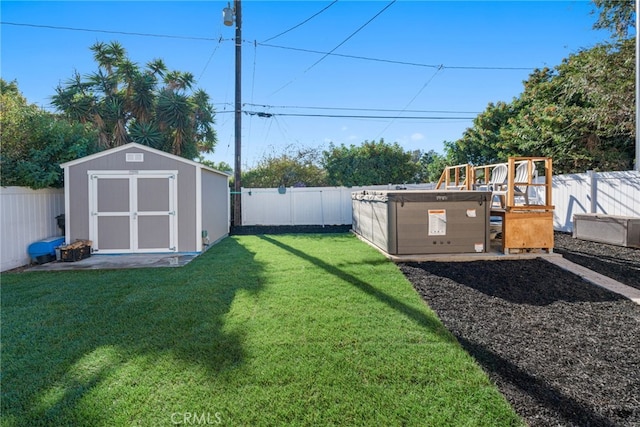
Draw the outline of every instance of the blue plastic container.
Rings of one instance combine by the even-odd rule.
[[[65,238],[63,237],[53,237],[29,244],[28,253],[32,261],[40,264],[52,261],[56,259],[55,248],[64,244]]]

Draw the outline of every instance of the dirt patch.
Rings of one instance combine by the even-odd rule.
[[[530,426],[640,426],[640,306],[618,295],[583,281],[579,277],[541,259],[511,261],[483,261],[460,263],[425,262],[399,264],[400,268],[426,302],[432,307],[461,344],[480,364],[514,408]]]

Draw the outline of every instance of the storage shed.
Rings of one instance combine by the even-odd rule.
[[[230,233],[230,210],[229,175],[207,167],[199,163],[136,143],[131,143],[62,164],[65,181],[65,239],[67,243],[80,239],[91,240],[93,253],[107,254],[169,252],[201,252]]]

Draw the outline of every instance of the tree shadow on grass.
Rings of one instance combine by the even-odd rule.
[[[3,282],[2,314],[3,334],[3,354],[2,361],[3,383],[2,413],[4,418],[20,425],[75,424],[76,408],[82,398],[124,364],[134,359],[144,359],[152,370],[155,362],[167,364],[167,359],[202,368],[212,377],[219,377],[241,365],[245,357],[243,330],[236,325],[229,328],[226,317],[238,292],[258,293],[261,289],[263,268],[254,258],[253,254],[234,239],[227,238],[184,267],[168,269],[136,269],[126,270],[23,273]],[[118,380],[135,384],[136,377]],[[82,419],[82,424],[93,424],[91,419]]]
[[[329,274],[333,275],[346,282],[356,287],[360,290],[397,311],[431,332],[435,333],[438,337],[447,342],[454,342],[453,337],[435,317],[428,316],[423,312],[410,306],[353,275],[346,272],[337,267],[326,262],[319,258],[310,255],[282,242],[265,235],[260,235],[258,237],[278,247],[323,269]]]

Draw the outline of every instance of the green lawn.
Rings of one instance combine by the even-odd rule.
[[[393,263],[352,235],[286,235],[229,237],[183,268],[55,272],[31,272],[1,275],[2,379],[2,426],[71,425],[180,425],[281,426],[380,425],[437,426],[501,426],[522,425],[519,418],[471,357],[466,354],[425,304]]]

